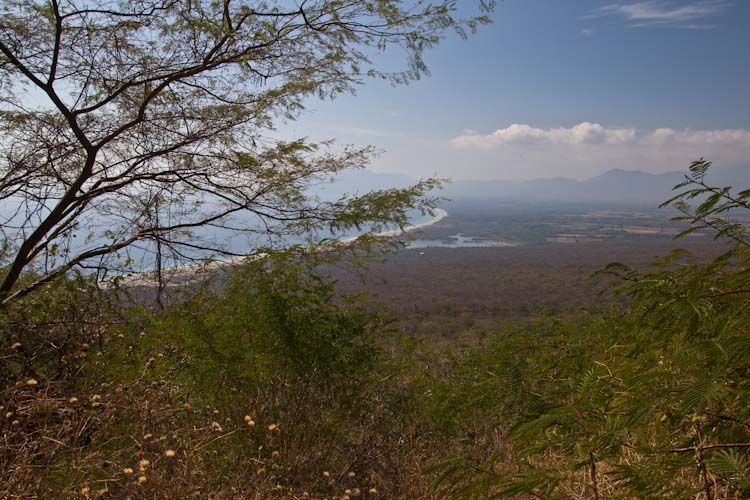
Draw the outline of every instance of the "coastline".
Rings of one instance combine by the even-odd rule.
[[[252,259],[262,257],[262,255],[235,257],[223,260],[218,260],[204,264],[194,263],[168,268],[163,271],[165,278],[165,286],[170,287],[188,284],[194,281],[196,277],[219,272],[226,272],[237,266],[241,265],[246,259]],[[402,229],[391,230],[378,233],[375,236],[386,237],[396,237],[437,224],[449,215],[447,211],[436,207],[434,217],[427,221],[407,226]],[[154,271],[143,271],[122,276],[119,281],[120,286],[131,287],[149,287],[155,284]],[[359,237],[342,238],[341,243],[351,243]],[[111,284],[104,282],[103,286],[107,287]]]
[[[395,230],[378,233],[378,236],[383,236],[387,237],[394,236],[399,236],[414,231],[425,228],[440,222],[449,215],[447,211],[438,207],[434,210],[435,216],[431,219],[422,223],[408,226],[401,230]]]

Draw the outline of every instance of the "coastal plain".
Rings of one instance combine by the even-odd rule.
[[[687,250],[693,260],[704,261],[719,254],[723,248],[709,233],[694,233],[686,238],[674,239],[685,224],[671,220],[676,214],[668,210],[645,206],[607,208],[573,204],[536,206],[488,201],[456,202],[444,205],[448,215],[437,222],[403,237],[404,249],[384,256],[361,275],[343,266],[331,266],[328,270],[342,293],[370,293],[398,318],[406,333],[415,337],[448,338],[494,330],[509,322],[532,318],[573,315],[581,311],[607,307],[617,300],[610,289],[613,280],[596,273],[612,262],[646,269],[655,258],[664,257],[677,249]],[[409,247],[415,242],[431,241],[432,245]],[[463,246],[455,246],[457,240],[470,242]]]

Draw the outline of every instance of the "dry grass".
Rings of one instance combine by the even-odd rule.
[[[409,386],[386,379],[379,388],[370,386],[371,381],[354,389],[329,390],[310,381],[283,377],[251,392],[232,386],[230,380],[212,402],[179,381],[176,371],[157,368],[171,361],[156,351],[134,377],[113,374],[110,349],[120,349],[116,335],[110,342],[104,341],[104,354],[90,349],[68,357],[67,373],[77,373],[54,380],[38,375],[30,385],[23,375],[7,385],[0,399],[0,498],[17,499],[36,498],[107,499],[166,498],[260,499],[439,498],[431,489],[431,477],[423,469],[443,458],[427,425],[398,412],[401,405],[408,406]]]

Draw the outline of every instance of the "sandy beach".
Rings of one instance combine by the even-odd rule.
[[[416,231],[435,224],[441,221],[449,215],[447,211],[437,207],[434,211],[436,215],[431,219],[422,223],[408,226],[402,230],[387,231],[385,232],[379,233],[379,236],[384,236],[388,237],[395,236],[399,236],[404,234],[408,232]]]

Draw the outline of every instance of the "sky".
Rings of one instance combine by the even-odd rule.
[[[432,74],[407,86],[394,87],[382,81],[367,80],[353,96],[343,96],[331,101],[310,100],[301,119],[279,126],[284,134],[318,140],[333,138],[340,144],[373,145],[383,151],[368,168],[379,172],[400,173],[416,178],[434,176],[458,179],[523,180],[544,177],[588,178],[616,168],[656,173],[686,169],[692,160],[702,156],[714,162],[716,168],[746,166],[750,169],[750,0],[661,0],[624,1],[500,0],[493,14],[494,23],[480,28],[479,33],[465,41],[453,35],[424,56]],[[398,50],[383,55],[378,62],[390,66],[401,62]]]

